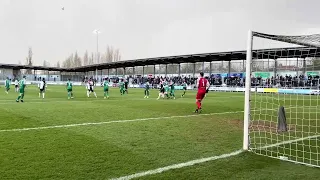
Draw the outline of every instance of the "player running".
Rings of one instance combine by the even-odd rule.
[[[128,94],[128,82],[127,79],[124,83],[125,87],[125,90],[123,90],[127,93],[125,94]]]
[[[5,91],[8,95],[10,89],[11,81],[10,82],[9,77],[7,77],[5,81]]]
[[[120,94],[123,95],[124,95],[125,91],[125,86],[124,81],[122,78],[120,83],[119,81]]]
[[[15,92],[19,92],[19,82],[17,78],[15,81]]]
[[[169,86],[166,81],[164,84],[164,91],[165,89],[164,94],[167,98],[168,100],[169,98]]]
[[[92,79],[90,77],[90,79],[87,84],[87,95],[89,99],[91,93],[93,93],[96,98],[97,98],[97,96],[95,92],[94,91],[94,83]]]
[[[184,97],[186,93],[187,87],[187,83],[184,81],[182,85],[183,87],[183,95],[182,93],[181,97]]]
[[[165,91],[164,86],[162,81],[160,84],[159,95],[157,99],[158,101],[160,98],[160,96],[163,100]]]
[[[45,90],[47,86],[46,85],[45,78],[44,77],[40,83],[39,85],[38,83],[39,91],[39,98],[41,98],[41,93],[42,95],[43,100],[45,97]]]
[[[104,91],[104,99],[109,98],[109,82],[107,78],[105,78],[103,83]]]
[[[68,94],[68,99],[71,99],[69,98],[73,99],[73,87],[72,83],[70,79],[69,78],[66,86],[66,87]]]
[[[150,85],[148,81],[147,83],[146,81],[145,88],[144,94],[145,94],[144,98],[149,98],[149,93]]]
[[[25,77],[24,75],[22,80],[20,80],[19,85],[19,93],[20,93],[17,99],[16,98],[16,102],[20,102],[18,101],[24,102],[24,98],[26,83],[26,75]]]
[[[208,91],[210,85],[207,79],[204,78],[204,74],[202,71],[200,74],[200,77],[197,82],[198,91],[196,96],[196,100],[197,110],[196,108],[195,113],[201,113],[202,109],[202,105],[201,102],[205,96]]]
[[[175,99],[175,85],[173,81],[172,81],[170,85],[170,97],[174,99]]]

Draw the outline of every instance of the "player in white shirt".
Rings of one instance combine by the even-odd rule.
[[[39,98],[41,98],[41,93],[42,95],[43,100],[45,97],[45,90],[47,86],[46,85],[45,78],[42,79],[42,80],[38,85],[40,91],[39,92]]]
[[[19,92],[19,82],[17,78],[14,83],[15,85],[15,92]]]
[[[87,83],[87,96],[90,97],[90,95],[92,92],[97,99],[96,91],[95,93],[94,91],[94,84],[92,79],[90,79]]]

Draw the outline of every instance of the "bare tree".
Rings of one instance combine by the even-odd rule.
[[[59,60],[56,65],[57,68],[60,68],[61,66]]]
[[[49,67],[50,65],[50,63],[48,61],[44,60],[43,63],[44,68],[45,67]]]
[[[121,60],[121,57],[119,49],[116,49],[113,54],[113,62],[117,62]]]
[[[106,55],[106,62],[113,62],[113,54],[114,50],[113,52],[113,47],[108,46],[107,48]]]
[[[64,62],[63,60],[62,67],[67,68],[69,68],[74,67],[73,56],[73,54],[71,55],[67,58],[66,59]]]
[[[73,57],[73,65],[74,67],[78,67],[82,66],[81,58],[79,57],[77,52],[75,52],[75,55]]]
[[[93,65],[94,63],[94,55],[95,54],[91,53],[91,57],[89,57],[89,61],[88,65]]]
[[[26,65],[31,66],[33,65],[33,61],[32,58],[33,54],[32,49],[33,48],[29,47],[28,56],[26,58]],[[26,72],[26,74],[32,74],[32,70],[31,69],[27,69]]]
[[[86,66],[90,63],[89,62],[88,51],[86,51],[83,58],[83,65]]]

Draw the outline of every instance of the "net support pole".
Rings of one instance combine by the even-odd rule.
[[[252,31],[250,30],[249,29],[248,36],[247,44],[246,63],[246,72],[245,91],[245,100],[244,107],[245,105],[244,112],[244,125],[243,150],[248,150],[249,146],[249,130],[250,112],[250,100],[251,82],[251,71],[252,53],[253,35]]]

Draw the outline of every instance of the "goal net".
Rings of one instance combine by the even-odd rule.
[[[320,59],[320,34],[295,36],[272,35],[249,31],[248,38],[246,69],[246,78],[245,82],[246,90],[245,94],[244,135],[244,149],[253,152],[257,154],[292,162],[316,167],[320,167],[320,102],[319,91]],[[262,46],[263,49],[257,47]]]

